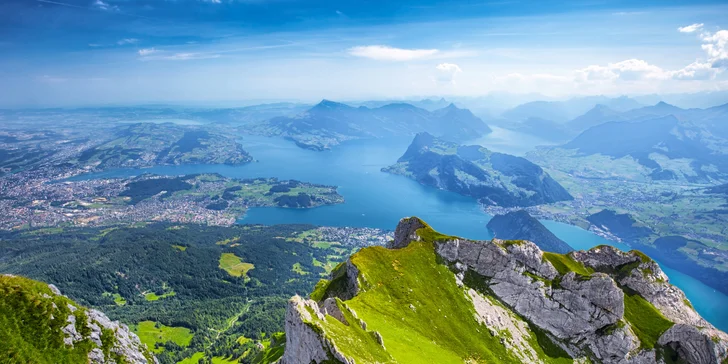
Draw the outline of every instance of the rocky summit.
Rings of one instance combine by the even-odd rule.
[[[54,286],[22,277],[10,275],[0,275],[0,343],[0,363],[83,363],[102,364],[106,363],[123,364],[156,364],[157,360],[140,340],[127,326],[111,320],[102,312],[80,306],[65,296]]]
[[[589,250],[562,254],[543,252],[533,242],[510,240],[476,241],[440,234],[418,218],[406,218],[399,222],[393,241],[386,247],[370,247],[360,250],[334,270],[330,280],[321,280],[308,299],[296,296],[289,301],[286,317],[286,347],[281,364],[314,363],[665,363],[728,364],[728,336],[701,318],[682,291],[672,285],[657,263],[638,251],[623,252],[610,246],[599,246]]]

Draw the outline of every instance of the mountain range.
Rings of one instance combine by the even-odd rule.
[[[473,139],[491,132],[490,128],[480,119],[466,109],[461,109],[452,104],[442,108],[430,111],[405,103],[390,104],[375,108],[370,108],[365,106],[355,107],[327,100],[323,101],[295,117],[275,117],[258,126],[256,130],[271,135],[280,135],[292,140],[302,147],[317,150],[327,149],[345,140],[394,136],[407,136],[424,131],[453,140]]]
[[[620,112],[599,104],[583,115],[563,124],[546,123],[530,124],[531,132],[546,136],[554,136],[551,140],[570,140],[557,147],[539,148],[528,157],[537,163],[549,159],[549,165],[569,165],[575,158],[599,155],[617,159],[625,157],[634,159],[644,170],[644,175],[651,180],[683,180],[688,182],[703,183],[728,178],[728,122],[728,104],[705,109],[684,109],[662,102],[653,105]],[[560,159],[563,152],[554,153],[554,150],[574,151],[567,163]]]
[[[651,170],[650,177],[654,180],[668,180],[682,177],[691,182],[709,181],[713,179],[722,179],[728,177],[728,140],[717,138],[705,128],[681,122],[674,114],[640,121],[612,121],[589,128],[571,141],[563,145],[563,149],[576,149],[580,155],[590,155],[599,154],[617,158],[629,156],[635,159],[638,163]],[[689,165],[688,170],[675,166],[673,161],[684,161]]]
[[[508,129],[538,136],[547,141],[563,142],[571,139],[590,128],[612,121],[627,121],[636,122],[668,116],[674,116],[682,123],[701,128],[719,138],[728,139],[728,127],[724,121],[728,116],[728,103],[703,109],[696,108],[686,109],[661,101],[649,106],[644,106],[629,98],[623,97],[613,99],[594,97],[573,99],[561,102],[540,101],[523,104],[503,113],[500,119],[488,120],[492,123]]]
[[[623,112],[642,106],[639,102],[625,96],[614,98],[603,96],[590,96],[574,98],[563,101],[535,101],[522,104],[502,113],[500,117],[513,121],[519,121],[534,117],[542,118],[561,123],[571,120],[583,114],[597,105],[604,105],[612,109]]]
[[[425,185],[455,192],[478,199],[481,203],[506,207],[517,206],[528,206],[574,199],[567,191],[538,166],[523,158],[501,153],[492,152],[484,147],[476,145],[464,146],[438,138],[428,133],[419,133],[415,137],[405,153],[395,165],[381,169],[386,172],[407,176]]]

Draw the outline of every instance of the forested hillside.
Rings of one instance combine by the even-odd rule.
[[[111,318],[128,324],[152,350],[162,363],[171,363],[187,358],[218,358],[239,359],[245,354],[250,361],[271,345],[271,335],[283,330],[285,303],[291,295],[310,291],[318,280],[354,249],[354,245],[347,245],[346,234],[335,240],[310,226],[302,225],[213,227],[198,225],[151,224],[144,226],[101,229],[36,230],[22,233],[6,234],[0,244],[0,273],[18,274],[57,285],[64,294],[80,303],[101,309]]]

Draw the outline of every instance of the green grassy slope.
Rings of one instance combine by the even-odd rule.
[[[431,362],[447,363],[468,360],[491,362],[517,362],[500,342],[498,337],[492,336],[486,327],[476,321],[474,307],[464,294],[463,288],[457,286],[453,275],[447,267],[438,263],[432,244],[427,242],[414,242],[404,249],[392,250],[380,247],[368,248],[353,256],[352,261],[360,270],[364,291],[347,303],[368,325],[368,329],[380,332],[388,351],[396,361],[404,363]]]
[[[339,352],[357,362],[400,363],[518,363],[520,358],[503,345],[504,340],[512,338],[512,332],[493,330],[478,322],[474,306],[466,291],[471,286],[494,304],[510,310],[490,293],[484,278],[466,274],[463,288],[457,284],[454,274],[438,258],[434,248],[435,242],[456,238],[440,234],[423,222],[425,227],[416,231],[423,241],[413,241],[403,249],[389,249],[377,246],[365,248],[351,256],[350,261],[358,270],[359,291],[353,298],[343,301],[337,298],[337,303],[348,323],[347,325],[328,315],[321,320],[311,311],[310,327],[333,343]],[[641,296],[625,292],[625,315],[623,323],[629,324],[646,350],[654,348],[658,339],[673,323],[668,320],[651,304]],[[524,321],[529,328],[525,340],[542,362],[549,363],[570,363],[574,360],[541,330],[514,312],[513,319]],[[320,280],[310,297],[319,302],[329,297],[337,297],[348,289],[347,265],[342,263],[333,270],[331,280]],[[595,272],[576,260],[569,254],[546,253],[542,257],[554,266],[560,275],[551,284],[556,285],[562,276],[572,271],[587,279]],[[643,254],[636,252],[644,262],[650,260]],[[507,241],[503,244],[519,244],[521,241]],[[382,343],[378,340],[377,334],[381,335]],[[359,319],[367,325],[361,326]]]
[[[70,348],[65,346],[63,340],[64,336],[61,330],[66,324],[66,320],[71,311],[66,305],[73,302],[64,297],[54,295],[46,284],[21,277],[0,276],[0,357],[5,358],[11,363],[80,363],[85,362],[89,351],[95,346],[88,339]]]
[[[452,238],[438,233],[427,226],[417,232],[424,240],[410,243],[406,248],[393,250],[382,247],[371,247],[363,249],[351,257],[351,261],[359,270],[360,292],[349,301],[336,300],[350,325],[345,325],[329,315],[323,321],[314,317],[310,323],[312,328],[328,337],[343,354],[360,362],[441,363],[516,363],[521,362],[501,342],[507,333],[494,333],[476,320],[476,311],[464,288],[457,285],[454,275],[446,266],[437,261],[433,241]],[[550,355],[553,344],[546,336],[542,338],[530,330],[527,340],[542,361],[549,363],[564,363],[573,361],[561,351],[556,355]],[[319,300],[336,295],[346,280],[344,265],[335,268],[330,281],[322,280],[311,295],[312,299]],[[383,347],[378,343],[374,331],[382,335]],[[357,324],[359,318],[366,323],[366,331]]]
[[[92,329],[87,324],[88,318],[87,309],[64,296],[54,294],[47,284],[18,276],[0,275],[0,363],[22,363],[47,364],[66,363],[88,363],[88,353],[95,348],[101,349],[106,360],[112,360],[118,363],[125,362],[125,358],[111,351],[117,339],[113,331],[102,327],[100,337],[100,347],[91,340]],[[73,346],[64,344],[65,334],[62,329],[68,324],[67,320],[71,314],[75,316],[75,328],[81,339],[74,340]],[[149,360],[153,357],[146,350],[143,354]],[[72,313],[70,306],[77,308]]]
[[[625,318],[630,324],[635,334],[641,342],[641,347],[648,349],[654,348],[660,336],[674,324],[667,319],[649,302],[637,294],[629,294],[625,292]]]

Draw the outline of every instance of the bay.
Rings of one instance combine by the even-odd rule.
[[[235,178],[273,177],[339,186],[338,191],[346,199],[344,204],[307,209],[293,209],[270,207],[252,208],[237,222],[270,225],[275,224],[304,223],[326,226],[372,227],[393,230],[402,217],[418,216],[443,233],[475,239],[488,239],[493,238],[485,226],[491,217],[485,213],[474,199],[449,192],[427,187],[407,178],[381,172],[381,168],[393,164],[407,149],[412,138],[390,138],[346,142],[330,151],[319,152],[301,149],[290,142],[277,138],[244,136],[241,142],[257,161],[242,166],[210,165],[160,166],[142,169],[119,169],[73,177],[77,180],[133,176],[148,173],[171,175],[203,173],[216,173]],[[728,297],[691,277],[662,265],[663,269],[673,283],[684,291],[698,312],[718,328],[728,332]],[[628,245],[609,240],[578,227],[553,221],[542,221],[547,228],[575,249],[584,250],[602,244],[611,245],[624,250],[630,250]],[[495,151],[521,155],[527,151],[518,141],[524,139],[512,132],[502,132],[474,141]]]

